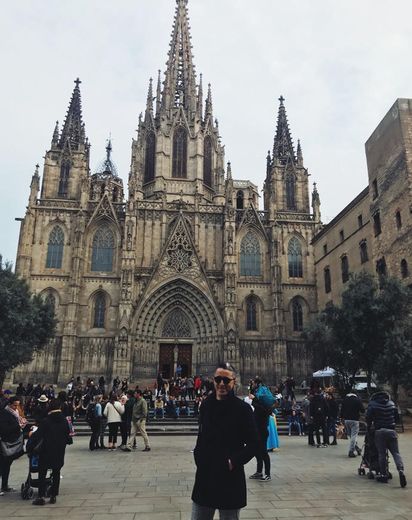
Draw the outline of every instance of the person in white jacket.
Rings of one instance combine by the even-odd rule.
[[[124,405],[119,402],[116,395],[112,393],[104,410],[104,414],[107,418],[107,420],[109,431],[108,448],[111,452],[116,449],[117,437],[118,430],[120,426],[121,420],[121,416],[124,412]]]

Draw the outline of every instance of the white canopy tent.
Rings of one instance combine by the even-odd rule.
[[[320,370],[317,371],[313,373],[313,377],[316,378],[320,378],[333,377],[336,373],[336,372],[333,368],[329,367],[325,367],[324,369]]]

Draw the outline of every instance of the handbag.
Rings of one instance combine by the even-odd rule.
[[[10,441],[0,440],[0,451],[2,456],[6,458],[10,458],[15,459],[23,455],[24,451],[23,447],[24,443],[23,434],[22,432],[15,441]]]

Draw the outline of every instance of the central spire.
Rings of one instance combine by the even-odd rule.
[[[286,164],[289,158],[294,162],[296,161],[293,143],[287,119],[286,111],[284,103],[285,100],[282,94],[279,99],[279,106],[277,123],[277,127],[273,149],[273,160],[279,160],[281,164]]]
[[[177,0],[172,36],[168,56],[164,85],[162,104],[165,109],[169,109],[181,106],[187,110],[195,111],[197,102],[196,95],[196,81],[195,68],[193,64],[193,60],[189,21],[187,5],[187,0]]]

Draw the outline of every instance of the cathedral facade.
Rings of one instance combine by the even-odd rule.
[[[58,324],[55,338],[30,364],[15,371],[15,378],[64,383],[73,376],[119,376],[138,381],[154,379],[159,371],[170,378],[180,363],[184,374],[209,374],[219,361],[229,361],[238,371],[242,382],[258,373],[271,384],[290,374],[299,380],[306,378],[309,368],[301,333],[311,314],[317,311],[314,257],[311,242],[320,225],[320,201],[315,187],[310,201],[308,177],[299,142],[295,150],[288,124],[284,100],[281,96],[272,151],[268,152],[262,211],[258,204],[258,188],[251,181],[233,179],[230,163],[226,164],[222,142],[214,112],[210,86],[203,91],[202,76],[196,77],[189,30],[187,0],[178,0],[164,79],[159,76],[156,86],[150,80],[145,111],[139,120],[137,138],[132,140],[131,161],[127,195],[113,162],[110,142],[105,160],[95,173],[89,168],[89,145],[82,117],[80,83],[77,79],[62,129],[56,124],[50,148],[45,157],[42,179],[37,168],[32,178],[28,208],[21,225],[16,266],[17,273],[28,281],[32,291],[44,295],[54,306]]]

